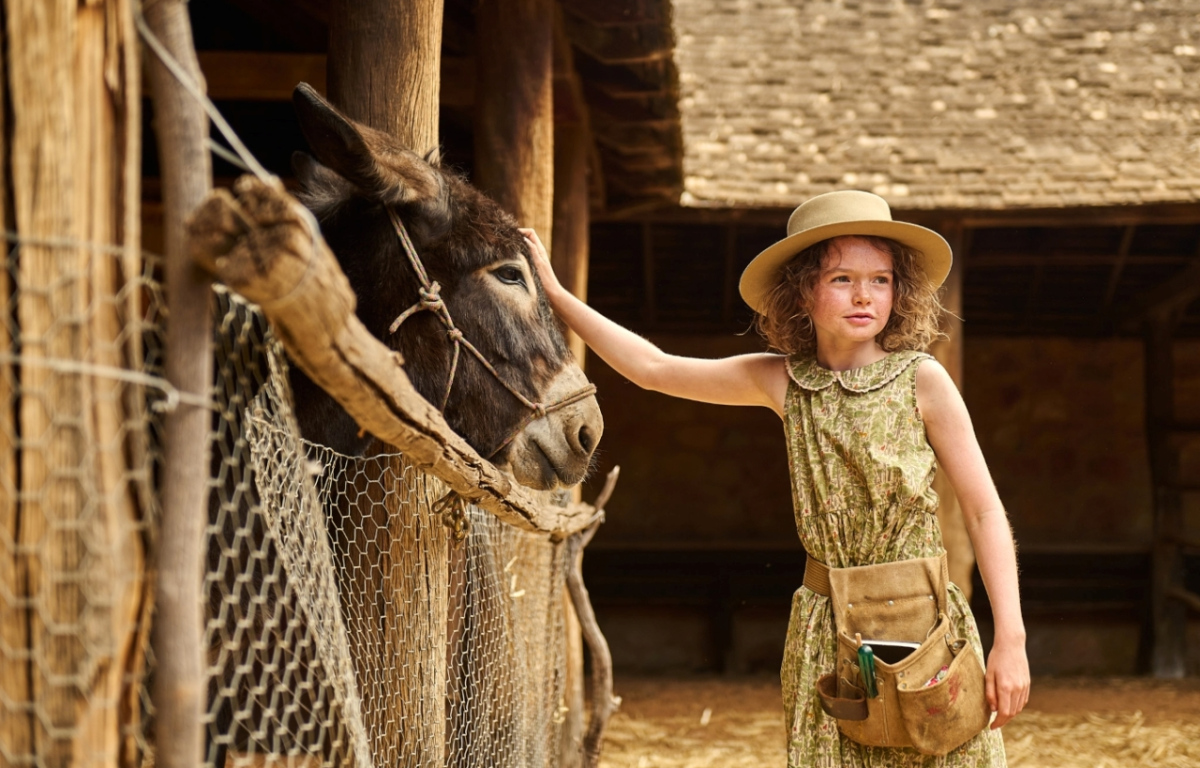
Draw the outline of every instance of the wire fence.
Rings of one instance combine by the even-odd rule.
[[[210,765],[407,766],[546,766],[559,764],[567,703],[563,544],[500,524],[492,515],[468,507],[466,536],[459,544],[437,504],[447,487],[380,445],[369,457],[347,457],[303,441],[294,422],[286,359],[257,310],[218,286],[214,298],[216,375],[208,404],[212,417],[209,487],[205,588],[206,759]],[[150,561],[158,516],[160,416],[182,399],[161,377],[165,314],[155,258],[146,256],[130,274],[128,253],[68,243],[33,247],[17,243],[4,259],[0,378],[0,766],[50,766],[69,753],[72,765],[111,764],[111,749],[86,747],[95,724],[76,715],[81,707],[119,724],[121,765],[152,765],[157,734],[149,695],[152,574],[173,564]],[[30,260],[68,253],[75,268],[40,284],[30,273]],[[92,283],[100,261],[122,278],[100,290]]]

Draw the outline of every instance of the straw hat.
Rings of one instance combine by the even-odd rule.
[[[921,255],[920,262],[926,275],[935,288],[941,285],[950,270],[952,259],[951,247],[943,237],[930,229],[906,222],[893,221],[888,203],[877,195],[865,191],[846,190],[827,193],[811,198],[795,209],[788,222],[786,238],[777,242],[758,254],[744,270],[739,285],[741,295],[748,305],[758,311],[764,298],[774,285],[779,269],[802,250],[821,241],[844,235],[879,236],[895,240],[916,250]]]

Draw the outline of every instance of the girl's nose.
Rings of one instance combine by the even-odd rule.
[[[860,284],[856,284],[853,297],[853,301],[857,304],[864,304],[870,301],[870,293],[866,285]]]

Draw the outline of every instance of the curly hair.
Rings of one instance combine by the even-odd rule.
[[[755,320],[755,327],[772,349],[788,355],[816,353],[816,332],[810,316],[818,278],[838,237],[816,243],[797,254],[779,270],[774,286],[765,297]],[[892,256],[894,281],[892,310],[885,327],[875,339],[886,352],[906,349],[921,350],[943,335],[940,329],[940,319],[943,308],[936,289],[925,276],[920,252],[889,238],[851,235]]]

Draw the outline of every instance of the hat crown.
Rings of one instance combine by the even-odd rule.
[[[884,198],[869,192],[854,190],[843,190],[826,193],[810,199],[796,208],[788,220],[787,231],[789,236],[818,227],[853,221],[892,221],[890,208]]]

